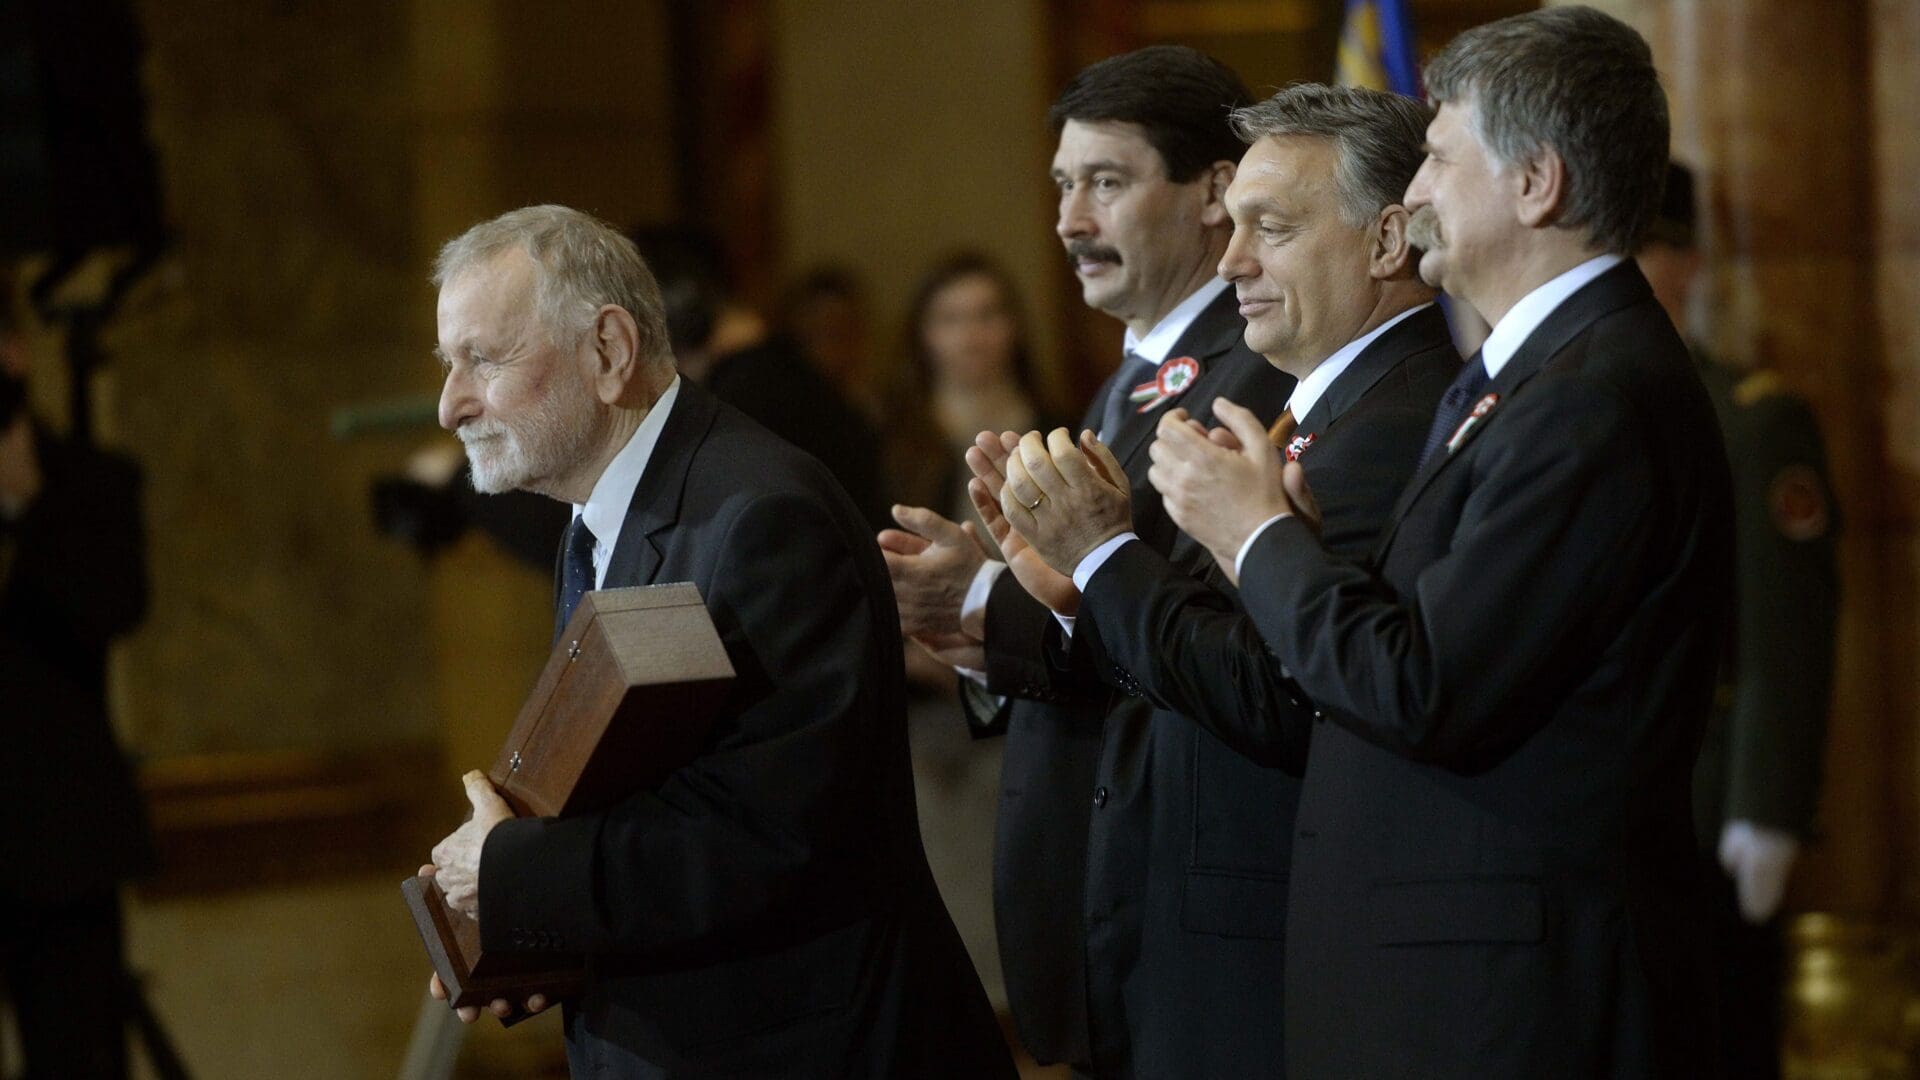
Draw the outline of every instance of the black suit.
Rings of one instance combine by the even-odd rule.
[[[1119,547],[1089,579],[1076,625],[1073,648],[1117,687],[1152,700],[1150,769],[1152,831],[1141,955],[1126,988],[1136,1068],[1141,1076],[1276,1076],[1284,1074],[1282,974],[1293,822],[1304,746],[1294,753],[1288,767],[1240,735],[1255,713],[1294,693],[1222,576],[1206,584],[1181,567],[1205,556],[1183,534],[1170,560],[1144,543]],[[1407,317],[1369,344],[1327,388],[1299,425],[1297,437],[1312,440],[1298,458],[1318,492],[1324,493],[1325,534],[1336,551],[1363,555],[1382,535],[1395,499],[1413,470],[1436,403],[1460,366],[1443,316],[1434,306]]]
[[[1137,992],[1154,821],[1149,780],[1151,724],[1147,703],[1113,693],[1090,666],[1073,663],[1060,647],[1060,628],[1051,613],[1026,593],[1008,572],[1001,575],[988,602],[986,636],[989,690],[1015,699],[1004,715],[1007,738],[994,860],[995,914],[1009,1001],[1023,1043],[1041,1061],[1068,1061],[1104,1075],[1155,1074],[1146,1063],[1163,1061],[1163,1049],[1185,1041]],[[1172,551],[1178,534],[1146,476],[1154,427],[1167,410],[1178,406],[1210,422],[1214,397],[1225,396],[1271,421],[1282,409],[1294,383],[1243,344],[1244,324],[1231,288],[1204,309],[1167,355],[1195,357],[1201,373],[1181,396],[1142,415],[1131,409],[1108,441],[1132,483],[1133,529],[1158,552]],[[1210,560],[1190,540],[1180,563],[1188,572],[1201,573]],[[1097,427],[1107,392],[1105,388],[1088,411],[1084,426]],[[1122,369],[1110,381],[1133,378],[1136,373]]]
[[[50,1075],[125,1076],[118,884],[151,867],[153,856],[145,815],[127,762],[115,742],[105,705],[105,671],[108,642],[137,625],[147,608],[147,581],[138,468],[122,457],[66,444],[36,429],[34,441],[43,479],[41,493],[17,522],[0,521],[0,777],[0,959],[0,977],[9,985],[30,1070]]]
[[[596,976],[568,1018],[575,1045],[602,1040],[669,1076],[1011,1076],[1011,1064],[988,1003],[935,889],[920,846],[907,752],[900,638],[888,577],[865,522],[823,466],[684,379],[627,514],[604,578],[607,588],[686,580],[698,584],[737,672],[728,703],[706,750],[653,791],[638,794],[609,811],[570,818],[508,821],[490,834],[481,860],[480,921],[487,948],[545,947],[589,954]]]
[[[1729,597],[1730,483],[1710,404],[1684,347],[1631,261],[1582,287],[1536,328],[1489,386],[1492,409],[1415,475],[1375,562],[1366,567],[1331,556],[1297,519],[1281,520],[1258,538],[1242,571],[1242,600],[1267,642],[1327,718],[1313,727],[1295,840],[1287,966],[1289,1066],[1294,1077],[1711,1076],[1712,1023],[1689,820],[1689,775],[1706,711]]]

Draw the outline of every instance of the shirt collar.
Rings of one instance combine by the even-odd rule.
[[[1136,336],[1131,327],[1125,332],[1124,351],[1138,356],[1157,367],[1167,360],[1170,352],[1200,313],[1228,287],[1228,282],[1216,276],[1184,300],[1158,322],[1144,337]]]
[[[596,569],[595,587],[600,588],[630,505],[676,398],[681,378],[676,374],[671,383],[642,420],[627,443],[603,471],[585,504],[574,504],[574,517],[584,517],[587,527],[595,537],[593,561]]]
[[[1388,330],[1423,309],[1432,306],[1430,302],[1406,310],[1396,315],[1359,338],[1349,342],[1319,364],[1298,381],[1288,401],[1287,407],[1297,422],[1303,420],[1312,410],[1335,380],[1356,360],[1363,351]]]
[[[1481,358],[1489,378],[1497,377],[1504,366],[1545,319],[1576,291],[1623,261],[1625,256],[1610,253],[1598,256],[1576,266],[1535,288],[1514,305],[1491,331],[1481,348]]]

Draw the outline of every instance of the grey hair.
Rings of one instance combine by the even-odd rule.
[[[1307,136],[1331,139],[1336,149],[1335,181],[1339,193],[1341,218],[1350,226],[1365,227],[1386,207],[1400,203],[1423,158],[1423,143],[1434,109],[1407,96],[1362,88],[1297,82],[1262,102],[1233,110],[1229,118],[1236,136],[1250,145],[1265,137]]]
[[[1657,212],[1669,157],[1668,107],[1647,43],[1632,27],[1587,6],[1567,6],[1531,11],[1464,31],[1433,59],[1424,74],[1429,94],[1436,103],[1473,103],[1473,124],[1482,143],[1506,166],[1518,166],[1550,146],[1566,164],[1567,195],[1560,227],[1586,229],[1590,242],[1610,252],[1630,253]]]
[[[440,248],[431,279],[436,288],[513,248],[524,249],[536,263],[536,314],[556,346],[576,348],[593,328],[595,315],[605,305],[616,305],[630,312],[639,328],[639,353],[648,360],[671,359],[664,309],[658,284],[633,242],[614,227],[586,213],[559,205],[536,205],[512,211],[476,225]]]

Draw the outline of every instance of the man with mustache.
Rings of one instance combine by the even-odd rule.
[[[558,573],[556,634],[588,589],[686,581],[696,584],[736,672],[722,710],[699,753],[660,783],[601,811],[558,818],[517,818],[478,771],[465,777],[474,816],[435,847],[430,868],[452,905],[476,917],[486,951],[585,954],[589,980],[566,1014],[568,1061],[575,1077],[1012,1077],[1013,1066],[983,991],[937,893],[920,845],[907,752],[900,642],[882,564],[856,506],[821,464],[677,375],[658,288],[632,242],[604,223],[568,208],[540,205],[479,224],[443,248],[436,266],[442,423],[463,438],[480,491],[531,490],[574,505]],[[519,1003],[492,1002],[503,1017]]]
[[[1317,708],[1298,813],[1287,946],[1288,1066],[1294,1077],[1714,1076],[1712,998],[1691,826],[1690,771],[1709,703],[1730,598],[1730,480],[1711,405],[1685,348],[1629,255],[1655,211],[1667,162],[1667,109],[1646,42],[1622,23],[1586,7],[1554,7],[1497,21],[1461,34],[1426,69],[1438,113],[1427,132],[1427,158],[1408,190],[1423,278],[1468,301],[1494,328],[1441,402],[1418,469],[1374,558],[1358,564],[1326,550],[1304,475],[1267,454],[1221,448],[1177,423],[1162,423],[1152,477],[1173,517],[1224,560],[1239,558],[1241,599],[1265,641]],[[1244,415],[1222,402],[1218,411],[1244,428]]]
[[[988,469],[979,496],[1000,492],[1022,539],[1082,588],[1069,661],[1154,704],[1149,761],[1154,821],[1142,959],[1128,996],[1142,1007],[1178,1016],[1192,1040],[1176,1044],[1181,1058],[1154,1061],[1153,1075],[1274,1076],[1285,1071],[1280,1000],[1287,879],[1304,746],[1270,748],[1257,737],[1300,698],[1217,572],[1199,581],[1131,533],[1127,489],[1103,479],[1104,446],[1057,432],[1027,434],[1006,463],[1007,479]],[[1421,141],[1432,110],[1409,98],[1372,90],[1301,84],[1232,114],[1235,130],[1250,144],[1225,198],[1235,228],[1219,270],[1236,288],[1249,345],[1299,382],[1271,434],[1245,414],[1219,435],[1297,459],[1329,496],[1324,533],[1331,548],[1357,558],[1370,552],[1416,463],[1435,405],[1460,366],[1432,288],[1419,281],[1399,199],[1422,159]],[[982,509],[1001,535],[1006,527],[989,501]]]
[[[962,528],[922,508],[898,508],[901,530],[881,534],[905,629],[951,662],[974,670],[997,701],[974,710],[979,730],[1007,735],[994,867],[996,921],[1011,1007],[1022,1041],[1038,1060],[1065,1062],[1095,1076],[1190,1074],[1183,1052],[1227,1025],[1210,1024],[1217,1001],[1138,998],[1153,801],[1183,795],[1148,791],[1149,707],[1053,660],[1066,635],[1052,611],[1072,611],[1076,587],[1016,541],[1004,548],[1008,564],[991,563]],[[1049,115],[1059,140],[1051,171],[1060,195],[1057,231],[1080,280],[1085,301],[1126,326],[1122,363],[1086,410],[1083,427],[1101,432],[1133,486],[1133,528],[1160,553],[1174,551],[1177,533],[1144,480],[1155,421],[1177,406],[1208,418],[1215,395],[1230,394],[1270,420],[1280,413],[1293,382],[1245,346],[1236,298],[1215,272],[1232,228],[1222,200],[1242,148],[1227,123],[1228,111],[1250,100],[1240,81],[1224,65],[1187,47],[1157,46],[1101,61],[1078,74],[1061,92]],[[1190,939],[1225,955],[1245,921],[1218,905],[1197,916]],[[1246,1009],[1271,1017],[1278,1001],[1277,980],[1245,979]],[[1282,866],[1272,867],[1249,906],[1283,903]],[[1176,560],[1186,572],[1199,572],[1209,560],[1190,542]],[[1255,948],[1278,952],[1277,935],[1269,922]]]

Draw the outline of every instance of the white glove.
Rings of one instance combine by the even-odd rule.
[[[1798,838],[1792,833],[1742,820],[1733,820],[1724,826],[1718,849],[1719,862],[1735,883],[1739,908],[1745,920],[1754,925],[1764,924],[1779,909],[1798,848]]]

